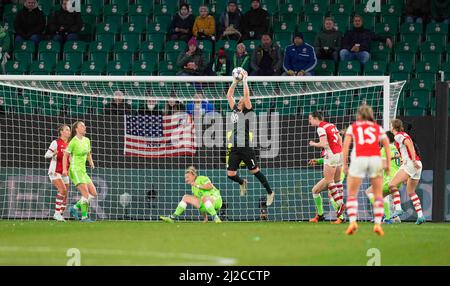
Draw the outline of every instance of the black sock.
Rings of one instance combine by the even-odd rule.
[[[244,181],[242,180],[244,179],[240,178],[237,174],[233,176],[229,176],[227,177],[233,181],[237,182],[241,185],[242,185]]]
[[[266,189],[268,194],[271,194],[272,192],[271,188],[264,174],[260,171],[259,171],[253,175],[255,175],[255,176],[262,184]]]

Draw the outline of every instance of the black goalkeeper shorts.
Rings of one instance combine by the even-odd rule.
[[[256,157],[255,153],[253,149],[249,147],[241,147],[239,148],[232,148],[230,152],[227,166],[227,170],[230,171],[237,171],[239,168],[240,162],[243,161],[246,165],[248,169],[249,170],[253,170],[257,168],[258,167],[256,163]]]

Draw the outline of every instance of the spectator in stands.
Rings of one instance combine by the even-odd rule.
[[[62,44],[66,41],[78,39],[78,34],[81,30],[83,25],[80,12],[73,11],[71,8],[69,11],[69,0],[62,0],[62,2],[60,10],[54,12],[50,18],[48,26],[48,33],[54,41],[58,41]]]
[[[222,13],[220,17],[219,26],[219,32],[218,34],[221,39],[235,40],[239,40],[241,38],[241,34],[239,30],[241,25],[241,20],[242,16],[241,12],[237,6],[236,0],[229,0],[227,10]]]
[[[192,36],[192,30],[194,23],[194,17],[189,10],[189,6],[186,2],[180,5],[180,10],[172,17],[172,21],[169,30],[170,36],[170,40],[175,40],[188,41]]]
[[[275,76],[280,74],[282,65],[283,63],[282,54],[279,46],[273,43],[269,35],[264,33],[261,38],[261,43],[253,52],[250,65],[252,70],[251,75],[254,76]]]
[[[201,91],[197,91],[195,95],[194,96],[194,100],[193,102],[189,102],[186,107],[186,112],[191,115],[194,115],[194,112],[201,112],[198,114],[203,115],[214,111],[214,105],[206,100],[204,99],[203,94]]]
[[[314,75],[314,69],[317,63],[316,55],[313,47],[310,45],[304,42],[303,35],[302,33],[295,33],[293,40],[293,44],[286,47],[284,55],[284,66],[283,64],[284,71],[283,75],[294,76]]]
[[[450,24],[450,0],[431,0],[431,8],[432,22],[444,23],[448,25]]]
[[[198,48],[198,43],[196,38],[192,37],[188,43],[188,47],[186,51],[182,51],[178,57],[177,62],[178,67],[182,70],[176,75],[204,75],[205,70],[207,66],[207,60],[205,59],[201,49]]]
[[[44,13],[38,8],[37,0],[26,0],[24,3],[24,8],[18,12],[15,18],[14,22],[14,26],[16,34],[15,42],[19,44],[25,40],[29,40],[33,41],[37,46],[42,39],[45,28],[46,21]]]
[[[138,111],[138,114],[141,115],[155,115],[155,116],[164,114],[161,112],[163,111],[158,110],[158,102],[154,99],[147,99],[145,105],[141,107]]]
[[[185,110],[185,106],[177,100],[176,99],[177,96],[175,91],[174,91],[169,95],[169,99],[166,104],[164,112],[165,115],[172,115],[178,112],[184,112]]]
[[[390,48],[392,48],[392,40],[388,37],[376,35],[375,33],[370,30],[363,27],[363,20],[361,16],[355,15],[353,19],[353,29],[346,32],[343,39],[342,49],[340,52],[340,60],[347,61],[357,59],[360,63],[365,64],[370,58],[370,45],[371,41],[386,41],[386,45]]]
[[[130,114],[131,112],[131,108],[130,104],[126,103],[124,100],[124,95],[122,91],[118,90],[114,92],[113,102],[106,104],[104,108],[105,112],[103,113],[110,115],[119,115]]]
[[[264,34],[268,33],[269,27],[269,15],[267,11],[263,9],[260,4],[260,0],[253,0],[251,3],[251,10],[245,13],[242,19],[241,28],[242,40],[253,39],[259,39]]]
[[[247,71],[249,71],[250,65],[250,55],[247,53],[245,45],[243,43],[239,43],[236,48],[236,52],[233,55],[233,56],[230,69],[231,71],[235,68],[237,67],[241,67],[245,69]]]
[[[10,38],[9,33],[6,32],[3,26],[0,25],[0,61],[2,69],[2,72],[5,73],[5,66],[7,62],[10,57],[9,53],[10,49]]]
[[[407,0],[405,10],[406,17],[405,18],[405,22],[408,23],[425,23],[423,22],[427,23],[431,13],[431,4],[430,0]]]
[[[224,76],[231,75],[230,68],[230,62],[224,49],[225,48],[220,48],[218,52],[215,60],[213,61],[211,69],[213,73],[213,75],[220,76]]]
[[[324,25],[323,30],[316,35],[314,43],[315,53],[316,51],[317,58],[322,59],[332,59],[337,63],[339,59],[339,52],[341,48],[342,40],[342,33],[338,31],[334,28],[334,22],[332,18],[328,17],[324,21]]]
[[[215,20],[213,16],[209,15],[209,8],[206,6],[201,6],[199,9],[199,13],[200,15],[196,17],[193,27],[193,35],[198,39],[209,39],[214,40],[215,30]]]

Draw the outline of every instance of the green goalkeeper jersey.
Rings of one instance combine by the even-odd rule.
[[[401,165],[401,161],[400,158],[395,158],[394,160],[394,157],[399,155],[398,151],[395,145],[390,143],[389,148],[391,156],[390,169],[390,178],[392,179],[396,174],[399,170]],[[382,158],[386,158],[386,153],[384,148],[382,148],[381,151],[381,156]]]
[[[67,147],[66,151],[71,155],[70,158],[71,159],[70,166],[71,169],[76,169],[77,171],[86,172],[86,164],[87,156],[91,151],[91,145],[90,141],[86,136],[81,139],[75,136],[71,140]]]
[[[214,187],[213,189],[209,190],[202,189],[195,187],[197,186],[192,186],[192,192],[195,197],[200,198],[201,198],[206,195],[211,196],[220,196],[220,191],[216,188]],[[203,185],[211,182],[209,178],[205,176],[197,176],[196,180],[195,181],[195,185],[199,185],[201,186]]]

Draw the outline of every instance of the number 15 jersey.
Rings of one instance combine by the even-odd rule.
[[[379,144],[382,139],[386,137],[386,135],[382,127],[376,123],[369,121],[356,121],[347,129],[346,134],[351,135],[354,140],[353,145],[352,156],[361,157],[380,156],[380,149]]]

